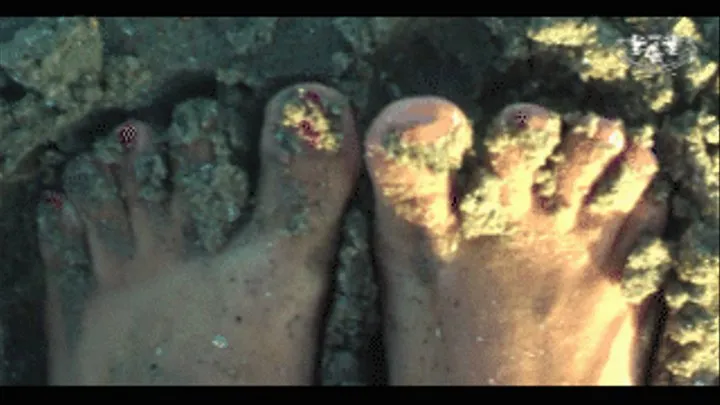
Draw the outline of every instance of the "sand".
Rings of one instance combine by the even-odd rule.
[[[457,102],[472,120],[478,148],[495,114],[508,104],[518,102],[540,103],[564,116],[587,112],[622,120],[633,137],[654,143],[662,169],[654,186],[657,196],[673,204],[669,229],[661,239],[645,241],[633,255],[624,284],[629,299],[636,300],[659,291],[662,309],[646,333],[657,348],[647,383],[681,385],[718,383],[719,180],[718,79],[718,18],[284,18],[0,18],[0,209],[0,384],[42,384],[46,382],[42,310],[44,283],[36,238],[36,209],[42,190],[58,187],[61,170],[71,157],[90,150],[111,160],[117,152],[103,140],[111,129],[130,117],[146,121],[167,135],[190,143],[202,125],[213,124],[211,139],[219,159],[204,175],[215,180],[203,183],[203,171],[177,179],[197,184],[195,220],[203,225],[196,236],[200,247],[215,250],[243,223],[252,207],[258,168],[258,137],[264,103],[278,88],[300,80],[316,80],[336,87],[354,102],[360,133],[383,106],[401,96],[436,94]],[[365,177],[344,221],[318,374],[322,384],[377,384],[385,381],[377,286],[373,273],[368,226],[372,218],[372,196]],[[623,41],[632,35],[673,34],[697,43],[697,57],[676,67],[673,72],[650,72],[629,62]],[[493,181],[476,181],[480,169],[466,162],[462,167],[459,187],[466,195],[461,208],[473,224],[463,231],[468,235],[507,230],[493,206]],[[153,193],[153,173],[164,168],[157,162],[146,162],[148,193]]]

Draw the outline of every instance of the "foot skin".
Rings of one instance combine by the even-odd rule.
[[[641,365],[636,334],[640,309],[625,303],[617,277],[636,241],[644,232],[659,233],[664,226],[665,208],[644,195],[658,167],[651,150],[627,140],[619,123],[590,116],[568,122],[569,131],[561,138],[561,118],[540,106],[525,104],[512,105],[502,112],[486,136],[486,166],[481,182],[486,185],[484,204],[494,207],[479,216],[469,194],[459,205],[453,191],[454,173],[471,145],[471,130],[466,118],[458,108],[444,99],[426,97],[401,100],[387,107],[371,125],[366,140],[366,159],[377,197],[376,255],[385,284],[385,328],[391,384],[470,384],[474,385],[547,384],[636,384]],[[553,165],[551,188],[539,184]],[[614,174],[612,187],[601,186]]]
[[[159,136],[142,122],[129,122],[117,130],[119,139],[128,147],[118,164],[106,164],[89,153],[70,163],[64,176],[66,195],[55,193],[40,208],[41,251],[49,274],[47,314],[50,348],[50,381],[56,384],[300,384],[312,383],[323,298],[328,288],[330,261],[340,218],[359,170],[360,154],[348,103],[338,92],[318,84],[305,84],[284,89],[268,103],[261,145],[262,163],[256,210],[250,224],[216,254],[199,254],[188,239],[190,205],[182,182],[176,182],[172,192],[148,193],[137,169],[148,156],[161,153]],[[170,154],[176,170],[209,169],[216,157],[210,140],[199,138],[189,144],[170,140]],[[92,275],[83,274],[82,264],[89,264]],[[90,257],[82,253],[85,245]]]

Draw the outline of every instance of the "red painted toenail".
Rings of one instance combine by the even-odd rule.
[[[44,201],[56,209],[58,209],[62,208],[63,202],[63,198],[61,194],[57,192],[53,191],[47,191],[44,195]]]
[[[321,103],[322,101],[320,96],[317,92],[311,91],[307,91],[303,94],[302,98],[307,101],[317,105],[319,106],[323,105]]]
[[[137,136],[138,132],[137,128],[133,124],[128,123],[119,128],[117,132],[118,141],[126,148],[130,148],[133,144]]]
[[[311,123],[307,120],[303,120],[298,124],[298,128],[300,132],[300,135],[311,140],[313,140],[319,137],[320,133],[314,129]]]
[[[522,111],[519,111],[514,114],[513,119],[516,126],[520,128],[524,128],[526,127],[529,120],[528,114]]]

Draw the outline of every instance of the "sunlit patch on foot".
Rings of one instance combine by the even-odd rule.
[[[455,209],[454,178],[472,144],[472,128],[464,113],[450,101],[437,97],[410,97],[393,103],[381,111],[372,123],[367,133],[365,158],[375,191],[375,256],[384,287],[385,327],[386,346],[388,351],[391,384],[442,384],[446,361],[442,354],[443,332],[441,314],[434,310],[437,299],[437,282],[445,266],[452,262],[460,243],[459,220]]]
[[[582,118],[577,122],[569,123],[570,127],[562,146],[558,160],[555,165],[556,187],[556,193],[551,198],[553,206],[558,212],[558,231],[562,232],[575,226],[577,218],[589,198],[592,189],[611,163],[623,150],[626,144],[622,123],[591,115]]]
[[[560,142],[561,120],[559,115],[540,106],[533,104],[520,103],[509,106],[502,110],[492,122],[484,139],[487,166],[479,166],[472,175],[467,191],[460,206],[463,222],[462,228],[464,237],[470,239],[480,236],[501,235],[508,235],[519,229],[514,223],[522,220],[534,205],[531,190],[545,194],[554,193],[554,180],[546,171],[540,170],[552,156],[553,151]]]
[[[503,184],[500,199],[507,217],[513,220],[521,218],[532,206],[529,189],[532,189],[537,177],[536,173],[546,162],[560,141],[561,120],[559,115],[540,106],[532,104],[516,104],[505,108],[492,123],[485,140],[487,160],[494,173],[501,179]]]
[[[454,252],[459,236],[456,214],[452,206],[454,177],[472,143],[472,128],[464,113],[455,105],[444,99],[431,97],[417,97],[396,102],[385,108],[373,122],[368,132],[366,147],[366,158],[375,186],[376,194],[383,209],[406,223],[403,227],[411,226],[416,227],[426,233],[432,248],[439,256],[446,256]]]
[[[642,364],[639,360],[638,321],[642,313],[634,304],[651,294],[663,275],[647,273],[668,271],[662,244],[655,239],[662,232],[666,210],[662,204],[642,215],[652,204],[640,204],[658,167],[648,145],[626,140],[621,123],[591,115],[567,123],[568,132],[563,138],[561,115],[534,104],[515,104],[504,109],[487,129],[484,156],[459,207],[463,238],[451,260],[439,261],[425,251],[428,236],[409,230],[396,220],[403,204],[448,206],[447,180],[416,169],[395,169],[393,161],[368,154],[368,163],[377,194],[376,253],[386,287],[386,328],[391,382],[418,384],[567,385],[629,384],[639,382]],[[625,288],[637,288],[631,302],[625,298],[619,275],[629,256],[632,275],[625,283]],[[433,229],[447,230],[459,222],[448,209],[447,213]],[[387,185],[402,185],[397,194],[383,192]],[[372,127],[367,139],[370,152],[376,127]],[[438,128],[426,138],[445,133]],[[640,241],[644,249],[633,251]],[[393,194],[409,197],[392,199]],[[648,281],[640,286],[642,276]]]

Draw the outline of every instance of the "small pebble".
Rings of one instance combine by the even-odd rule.
[[[227,348],[228,344],[227,340],[224,336],[220,335],[216,335],[213,340],[212,343],[215,347],[222,349]]]

